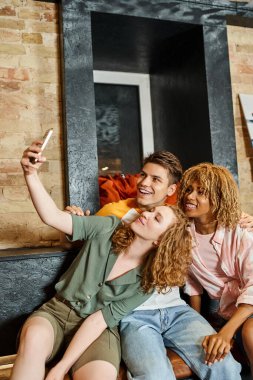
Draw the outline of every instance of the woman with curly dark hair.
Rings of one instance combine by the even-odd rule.
[[[199,311],[201,307],[201,295],[204,288],[212,300],[219,300],[218,315],[223,319],[219,333],[204,337],[203,344],[206,354],[205,360],[208,365],[225,358],[231,348],[233,338],[243,342],[243,348],[247,354],[253,376],[253,237],[253,233],[241,228],[238,223],[241,212],[238,188],[231,173],[224,167],[208,163],[202,163],[187,170],[183,175],[178,200],[179,206],[191,220],[191,233],[195,243],[192,251],[193,259],[185,290],[190,297],[192,307]]]
[[[86,243],[72,264],[56,285],[56,295],[30,316],[22,328],[17,357],[10,380],[43,380],[45,376],[45,363],[53,358],[67,342],[67,348],[62,358],[48,374],[45,380],[62,380],[71,367],[73,380],[116,379],[121,357],[117,326],[120,320],[132,310],[150,297],[155,287],[162,291],[169,286],[182,284],[185,280],[191,255],[191,237],[187,228],[188,220],[178,208],[160,205],[149,211],[145,211],[128,226],[122,226],[120,219],[114,216],[102,217],[97,216],[81,217],[69,214],[60,210],[46,191],[39,178],[37,170],[45,160],[41,153],[39,140],[25,150],[21,162],[29,192],[34,205],[43,222],[71,236],[73,240],[86,240]],[[32,163],[31,158],[37,158],[37,164]],[[162,263],[168,264],[168,270]]]

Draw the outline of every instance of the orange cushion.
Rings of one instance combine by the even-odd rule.
[[[106,204],[112,202],[116,202],[122,199],[132,198],[136,197],[136,186],[138,174],[134,175],[128,174],[124,176],[120,174],[116,174],[113,176],[109,175],[105,176],[99,176],[98,181],[99,179],[99,186],[100,206],[102,207]]]
[[[132,198],[136,198],[136,193],[137,179],[140,174],[128,174],[126,175],[116,174],[113,176],[109,175],[105,176],[99,176],[98,180],[99,182],[100,207],[103,207],[106,203],[116,202],[123,199]],[[177,191],[171,196],[167,197],[166,203],[170,205],[175,204],[177,199]]]

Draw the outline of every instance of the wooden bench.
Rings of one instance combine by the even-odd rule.
[[[0,379],[3,380],[8,380],[10,376],[13,363],[15,359],[16,355],[8,355],[10,356],[6,356],[0,357]]]
[[[189,368],[179,356],[172,351],[171,350],[167,350],[168,356],[170,359],[172,363],[175,374],[177,379],[186,379],[189,377],[193,378],[192,377],[192,373],[190,369]],[[16,355],[10,355],[6,356],[0,357],[0,380],[9,380],[12,368],[15,361]],[[117,380],[127,380],[126,371],[124,364],[122,364],[120,368],[119,374]],[[64,379],[65,380],[71,380],[70,376],[66,375]]]

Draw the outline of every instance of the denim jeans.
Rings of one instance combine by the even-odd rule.
[[[215,363],[210,366],[204,365],[204,359],[205,355],[202,346],[202,342],[205,336],[216,332],[203,317],[187,305],[179,306],[153,310],[142,310],[134,311],[122,319],[120,326],[122,350],[122,356],[129,370],[128,379],[149,380],[176,380],[172,366],[168,359],[165,347],[167,347],[178,353],[183,360],[190,366],[192,370],[200,379],[207,380],[237,380],[241,379],[240,373],[241,369],[241,365],[235,361],[230,352],[223,361]]]

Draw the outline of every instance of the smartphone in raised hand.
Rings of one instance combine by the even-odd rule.
[[[41,153],[45,148],[48,142],[52,135],[53,131],[52,127],[51,129],[48,129],[45,133],[43,137],[43,142],[41,146],[41,152],[38,154],[42,154]],[[31,164],[34,164],[39,160],[36,158],[33,157],[29,160],[33,163]]]

